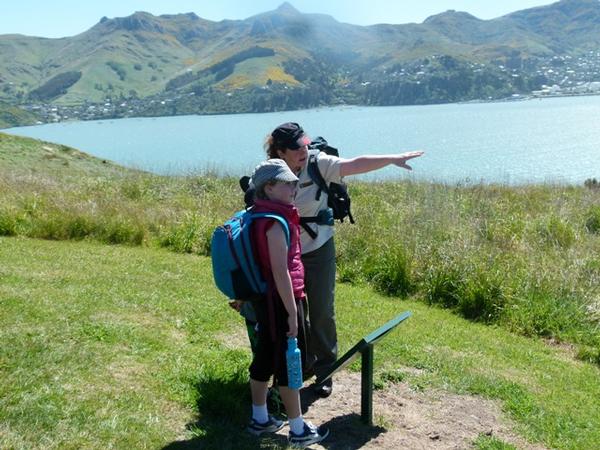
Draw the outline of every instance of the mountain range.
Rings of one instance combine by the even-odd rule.
[[[240,103],[241,109],[270,110],[277,101],[287,102],[285,106],[315,102],[327,103],[341,98],[345,102],[379,103],[377,98],[390,98],[373,90],[378,82],[393,83],[399,89],[409,89],[399,85],[397,75],[421,73],[417,70],[427,64],[446,77],[453,71],[458,78],[448,83],[459,83],[457,70],[477,66],[484,69],[491,64],[516,64],[523,68],[537,60],[592,51],[600,47],[600,0],[562,0],[550,5],[519,11],[491,20],[481,20],[467,13],[451,10],[430,17],[420,24],[383,24],[364,26],[341,23],[326,15],[301,13],[288,3],[283,3],[278,9],[241,20],[208,21],[193,13],[155,16],[144,11],[122,18],[102,18],[95,26],[77,36],[55,39],[16,35],[0,35],[0,99],[15,104],[42,102],[66,105],[87,102],[104,102],[106,98],[171,100],[184,105],[186,96],[195,97],[190,111],[206,109],[237,93],[252,99],[252,104]],[[491,72],[481,82],[482,87],[465,87],[468,97],[492,92],[483,85],[488,77],[490,85],[511,81]],[[411,91],[420,92],[413,77]],[[440,95],[439,101],[454,100]],[[434,91],[429,85],[427,95]]]

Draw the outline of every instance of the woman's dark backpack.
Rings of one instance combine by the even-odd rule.
[[[345,217],[349,218],[350,223],[355,224],[351,211],[351,200],[345,183],[332,183],[327,184],[319,170],[315,153],[309,157],[309,162],[307,168],[308,174],[312,180],[319,188],[316,195],[316,200],[319,200],[320,196],[323,191],[328,195],[328,206],[333,210],[333,218],[343,222]],[[309,150],[318,150],[330,155],[339,157],[339,152],[336,148],[329,146],[327,141],[322,137],[318,136],[309,146]]]
[[[313,152],[310,156],[307,168],[308,174],[312,180],[319,188],[316,195],[316,200],[320,200],[320,196],[323,191],[328,195],[328,207],[332,209],[333,217],[341,222],[348,216],[350,223],[355,224],[351,211],[351,200],[345,183],[331,183],[327,184],[319,170],[316,157],[317,153]],[[309,150],[318,150],[330,155],[339,157],[339,150],[330,146],[324,138],[319,136],[309,144]],[[254,203],[254,189],[249,187],[250,177],[244,176],[239,179],[241,189],[244,191],[244,201],[247,208],[251,207]],[[305,223],[318,222],[322,221],[320,217],[302,217],[301,222],[311,237],[315,233]]]

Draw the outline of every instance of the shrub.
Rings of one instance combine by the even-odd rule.
[[[600,234],[600,206],[593,206],[587,211],[586,218],[585,227],[588,232],[594,234]]]
[[[575,295],[559,287],[553,286],[550,281],[544,280],[535,285],[526,287],[512,299],[510,306],[505,311],[505,318],[510,328],[526,336],[541,336],[561,340],[577,338],[580,342],[589,340],[591,335],[583,330],[588,329],[586,316],[580,301]]]
[[[579,360],[594,364],[600,365],[600,345],[594,346],[584,345],[579,347],[578,351],[576,356]]]
[[[600,188],[600,184],[596,178],[589,178],[584,181],[584,186],[588,188],[589,189],[598,189]]]
[[[546,243],[565,248],[571,247],[575,240],[575,233],[572,227],[568,223],[561,221],[557,216],[551,216],[547,221],[538,223],[537,227],[538,233]]]
[[[28,229],[24,234],[31,237],[44,239],[57,240],[66,240],[70,239],[79,240],[89,237],[94,237],[98,232],[100,226],[89,218],[76,212],[51,208],[50,210],[38,211],[36,218],[30,218],[30,223]]]
[[[462,255],[458,257],[437,259],[433,257],[430,268],[428,268],[421,284],[427,304],[453,309],[465,318],[489,323],[496,322],[501,315],[506,303],[506,296],[503,273],[506,269],[498,264],[481,261],[474,255]]]
[[[357,262],[353,262],[342,264],[338,264],[337,270],[337,274],[339,282],[352,284],[360,281],[362,277],[362,272],[360,264],[356,261]]]
[[[59,214],[54,211],[31,220],[31,225],[26,235],[30,237],[51,240],[63,240],[67,239],[67,236],[65,224],[65,219],[64,215]]]
[[[17,236],[17,221],[15,217],[7,212],[4,211],[0,211],[0,236]]]
[[[41,86],[29,93],[30,100],[47,101],[65,94],[69,88],[75,84],[82,77],[82,72],[76,71],[64,72],[53,77]]]
[[[364,236],[353,234],[346,234],[343,239],[336,240],[337,261],[337,273],[340,281],[345,282],[354,283],[364,279],[365,261],[365,254],[364,249],[367,248],[367,242]]]
[[[424,277],[423,286],[426,301],[431,305],[439,305],[445,308],[453,308],[458,305],[460,298],[460,293],[464,288],[464,281],[459,268],[454,265],[443,265],[439,267],[436,266],[429,269]]]
[[[121,193],[127,199],[136,201],[141,199],[144,194],[144,189],[141,184],[142,180],[138,179],[131,178],[123,181],[120,186]]]
[[[582,188],[575,190],[542,186],[510,189],[469,188],[412,183],[357,183],[352,186],[358,225],[336,225],[336,249],[339,281],[367,282],[384,294],[402,296],[418,292],[429,304],[449,308],[467,318],[484,322],[497,322],[524,335],[540,335],[587,345],[582,359],[593,360],[597,346],[598,327],[597,316],[586,310],[587,298],[600,280],[600,261],[597,257],[597,236],[600,232],[600,206],[594,206],[595,193]],[[242,202],[236,177],[220,178],[208,173],[177,177],[162,177],[137,173],[131,176],[115,178],[90,177],[78,179],[22,178],[4,177],[0,186],[0,235],[16,235],[52,239],[92,239],[111,244],[141,245],[149,242],[182,253],[210,254],[210,241],[214,227],[225,220]],[[577,229],[568,220],[578,216]],[[65,152],[72,151],[66,147],[58,147]]]
[[[66,235],[68,239],[82,239],[91,235],[92,235],[97,228],[95,224],[88,218],[83,216],[75,216],[66,221]]]
[[[489,323],[495,322],[503,310],[505,305],[505,296],[501,280],[493,271],[483,268],[483,270],[476,272],[469,277],[461,287],[458,292],[458,302],[457,309],[463,317],[474,320],[479,320]]]
[[[368,270],[368,277],[374,286],[378,291],[388,295],[397,296],[405,296],[414,292],[415,284],[412,278],[412,257],[401,247],[397,246],[387,250],[377,258]]]
[[[196,252],[197,253],[204,256],[211,256],[211,244],[212,236],[214,229],[216,225],[206,224],[201,228],[198,242],[198,246]]]
[[[105,225],[101,232],[101,239],[105,242],[109,244],[141,245],[144,240],[146,232],[144,228],[141,224],[135,223],[126,219],[113,219]]]
[[[479,228],[480,235],[488,241],[502,247],[509,247],[517,241],[521,239],[525,225],[520,218],[510,216],[502,219],[488,220],[482,221]]]
[[[105,63],[108,66],[115,72],[121,81],[124,81],[127,73],[125,67],[120,63],[113,61],[109,61]]]
[[[195,214],[188,214],[181,223],[175,225],[165,231],[159,240],[160,245],[171,249],[176,252],[183,253],[202,253],[206,252],[206,235],[204,235],[200,218]],[[207,247],[210,248],[210,240]]]

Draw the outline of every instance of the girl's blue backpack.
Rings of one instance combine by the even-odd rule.
[[[230,299],[246,300],[267,292],[267,285],[260,272],[260,268],[255,260],[250,235],[251,223],[258,218],[270,218],[279,222],[283,228],[286,236],[286,240],[289,248],[290,238],[288,224],[285,218],[275,213],[257,213],[249,209],[238,212],[221,226],[217,227],[213,233],[211,243],[211,253],[214,281],[219,290]]]

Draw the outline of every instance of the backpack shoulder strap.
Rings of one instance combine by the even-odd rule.
[[[253,220],[259,218],[268,218],[273,219],[280,223],[283,229],[286,238],[286,242],[288,247],[290,246],[290,235],[288,223],[286,219],[282,216],[278,214],[272,213],[262,213],[258,212],[256,213],[252,213]]]
[[[321,173],[318,166],[317,159],[317,153],[309,155],[309,161],[307,167],[307,172],[312,181],[316,184],[319,188],[315,197],[315,200],[319,201],[322,190],[329,195],[329,189],[326,182]]]
[[[250,235],[250,225],[255,219],[262,218],[268,218],[273,219],[280,223],[284,231],[288,248],[290,247],[290,234],[288,224],[284,217],[278,214],[265,212],[263,213],[250,210],[246,210],[239,213],[243,224],[241,224],[240,242],[239,246],[240,252],[243,256],[247,270],[251,275],[256,287],[256,292],[260,292],[259,288],[261,276],[258,266],[252,257],[253,253],[252,245]]]

